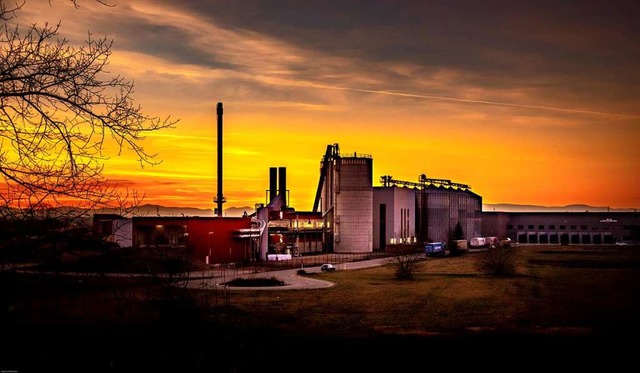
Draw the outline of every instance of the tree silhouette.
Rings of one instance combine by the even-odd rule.
[[[464,239],[464,232],[460,222],[459,220],[456,225],[455,225],[453,229],[452,234],[454,240],[460,240]]]
[[[461,255],[463,252],[459,246],[457,241],[464,239],[464,231],[459,220],[454,227],[449,231],[448,243],[449,249],[450,254],[454,256]]]
[[[41,209],[45,206],[74,206],[86,210],[123,200],[123,194],[116,184],[103,177],[103,161],[109,157],[106,153],[107,143],[114,143],[117,155],[130,150],[136,155],[141,166],[159,164],[156,155],[145,150],[141,144],[147,133],[171,127],[178,121],[146,115],[133,101],[134,83],[118,75],[110,75],[106,69],[113,42],[104,37],[95,39],[90,32],[82,46],[76,47],[70,45],[67,39],[59,36],[61,24],[23,27],[16,23],[16,14],[25,2],[0,0],[0,171],[4,181],[2,188],[0,215],[28,216],[34,209]],[[103,5],[114,6],[101,0],[95,0]],[[77,7],[78,1],[70,0]]]

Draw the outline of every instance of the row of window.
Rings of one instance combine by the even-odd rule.
[[[610,234],[601,235],[599,234],[592,235],[588,234],[572,234],[570,235],[565,233],[559,234],[554,233],[552,234],[518,234],[516,239],[518,243],[560,244],[614,244],[614,237]]]
[[[556,225],[552,224],[546,226],[542,224],[537,225],[537,230],[541,230],[545,229],[554,230],[556,229]],[[597,225],[594,225],[590,228],[595,231],[602,229],[603,230],[608,230],[610,226],[606,225],[601,226]],[[558,230],[567,230],[567,225],[558,225]],[[569,230],[574,230],[578,229],[578,225],[569,225]],[[531,224],[527,225],[527,229],[531,230],[535,229],[536,225]],[[580,225],[580,230],[588,230],[588,225]],[[515,226],[511,224],[507,224],[507,229],[513,229]],[[517,225],[517,229],[524,229],[525,226],[521,224],[522,225]]]

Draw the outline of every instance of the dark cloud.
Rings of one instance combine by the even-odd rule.
[[[640,33],[638,5],[632,1],[559,1],[548,0],[532,2],[504,1],[319,1],[305,2],[290,0],[266,1],[201,0],[180,3],[179,8],[207,18],[226,29],[247,30],[282,40],[304,50],[362,61],[363,70],[371,63],[408,63],[418,65],[427,73],[441,69],[453,69],[469,73],[469,83],[514,88],[542,81],[554,81],[557,89],[573,89],[569,82],[586,80],[628,87],[620,90],[627,93],[640,83],[640,75],[635,63],[640,57],[640,48],[636,38]],[[313,67],[293,66],[292,70],[299,69],[301,76],[313,77]],[[395,84],[403,87],[402,77],[396,77]],[[163,0],[164,4],[176,6],[174,1]],[[371,71],[380,74],[387,74],[382,71]]]
[[[230,64],[217,58],[215,54],[194,46],[192,42],[195,35],[175,25],[153,22],[135,15],[129,7],[121,11],[129,16],[108,19],[100,23],[100,30],[114,40],[118,49],[149,54],[175,63],[199,65],[211,68],[231,68]]]

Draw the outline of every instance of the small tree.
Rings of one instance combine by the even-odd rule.
[[[461,255],[464,251],[459,249],[456,240],[463,240],[465,236],[460,221],[458,221],[456,225],[450,230],[449,235],[448,244],[447,242],[449,248],[450,254],[454,256]]]
[[[508,245],[499,245],[494,247],[490,247],[487,251],[478,254],[476,258],[476,268],[482,272],[489,275],[506,277],[515,275],[517,270],[517,259],[518,255],[516,249],[512,248]]]
[[[396,279],[401,280],[413,280],[413,276],[414,266],[420,255],[420,251],[419,253],[415,244],[396,244],[387,246],[387,252],[393,256],[395,260],[396,271],[395,272]]]

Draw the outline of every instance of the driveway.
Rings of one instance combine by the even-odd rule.
[[[286,290],[317,289],[326,288],[336,285],[332,282],[298,275],[297,272],[300,269],[289,269],[285,270],[243,274],[239,276],[228,273],[223,270],[216,272],[214,277],[201,280],[191,281],[189,288],[212,289],[247,290]],[[224,283],[238,277],[245,278],[269,278],[274,277],[285,282],[284,286],[258,287],[242,287],[222,285]],[[394,262],[395,258],[381,258],[368,260],[335,264],[337,271],[347,270],[360,269],[383,265]],[[304,267],[304,270],[308,273],[320,273],[320,266]]]

